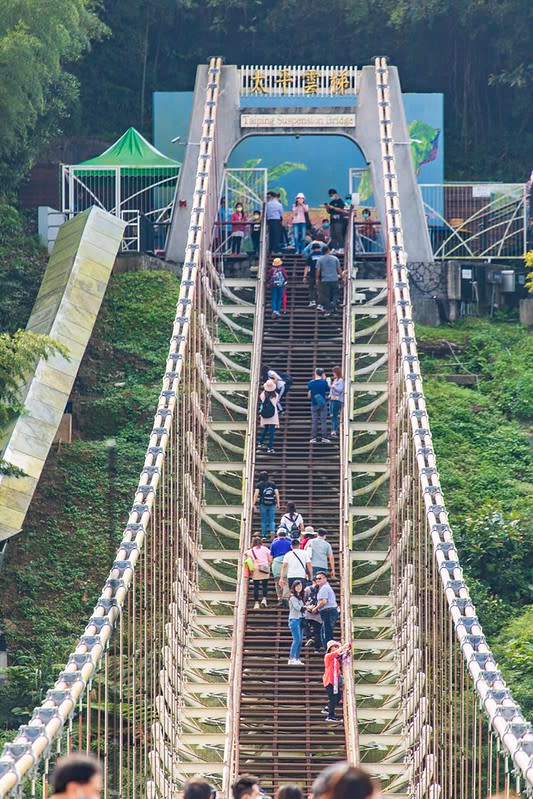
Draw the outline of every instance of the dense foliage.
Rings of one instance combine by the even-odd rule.
[[[78,121],[79,129],[116,136],[130,123],[149,132],[151,92],[155,90],[191,90],[196,67],[212,54],[222,54],[228,64],[322,64],[370,63],[375,53],[385,53],[399,69],[404,90],[414,92],[445,92],[447,178],[525,180],[530,171],[533,136],[529,122],[533,91],[530,32],[533,28],[533,5],[527,0],[462,0],[398,0],[376,0],[372,3],[332,0],[326,6],[306,3],[305,12],[298,0],[152,0],[151,4],[137,0],[117,0],[105,3],[102,16],[113,36],[100,42],[76,70],[81,82],[82,110]]]
[[[505,639],[507,626],[520,610],[531,601],[532,591],[531,552],[533,548],[533,457],[528,426],[533,418],[533,337],[517,325],[492,323],[476,319],[444,329],[417,329],[420,339],[423,374],[433,374],[425,383],[435,448],[441,477],[460,558],[487,634]],[[462,387],[446,381],[453,374],[476,375],[478,383],[473,387]]]
[[[462,0],[397,0],[377,0],[373,3],[331,0],[327,9],[318,4],[303,6],[296,0],[179,0],[75,0],[59,3],[49,0],[0,0],[0,183],[14,187],[33,156],[52,137],[61,132],[115,137],[131,124],[150,134],[151,97],[153,90],[191,90],[196,67],[214,53],[223,55],[227,63],[369,64],[376,53],[385,53],[399,69],[404,91],[445,93],[447,178],[524,180],[529,172],[533,138],[529,122],[533,91],[530,32],[533,28],[533,5],[527,0]],[[76,102],[80,85],[82,102]]]
[[[69,447],[51,451],[22,533],[10,543],[0,581],[3,617],[0,626],[7,635],[10,664],[8,684],[0,687],[0,730],[17,727],[49,687],[91,611],[117,548],[140,469],[160,387],[161,367],[168,348],[168,340],[179,289],[178,279],[166,272],[147,272],[113,276],[72,395],[79,439]]]
[[[28,162],[40,147],[53,136],[59,134],[61,121],[68,115],[78,95],[78,83],[73,74],[66,69],[66,65],[77,60],[93,41],[103,35],[105,28],[94,12],[92,0],[71,0],[59,3],[53,0],[0,0],[0,185],[15,186]]]

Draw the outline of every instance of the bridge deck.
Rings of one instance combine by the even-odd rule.
[[[322,712],[327,698],[322,684],[323,657],[308,648],[302,648],[303,667],[292,667],[287,664],[291,640],[287,622],[288,610],[277,608],[273,581],[271,577],[268,610],[254,611],[251,589],[248,598],[248,615],[244,649],[244,664],[240,726],[240,770],[257,772],[268,792],[287,782],[297,782],[307,789],[322,767],[345,756],[343,725],[326,724]],[[271,320],[267,304],[261,364],[290,374],[295,381],[284,404],[286,412],[276,436],[275,456],[257,455],[257,471],[267,469],[279,487],[283,505],[292,500],[308,525],[327,528],[334,551],[338,549],[339,489],[339,457],[337,444],[310,444],[310,414],[306,388],[316,366],[322,366],[330,372],[332,367],[342,362],[341,314],[325,319],[308,307],[307,289],[302,283],[303,259],[295,257],[283,261],[289,269],[288,313],[279,320]]]

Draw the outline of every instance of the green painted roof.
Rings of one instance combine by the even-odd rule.
[[[78,168],[86,166],[101,167],[104,171],[106,167],[119,167],[129,174],[141,175],[157,168],[158,174],[162,167],[174,173],[182,164],[166,156],[149,143],[135,128],[130,127],[118,140],[100,155],[77,164],[75,168],[78,173]]]

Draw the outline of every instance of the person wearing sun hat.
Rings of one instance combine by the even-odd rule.
[[[304,529],[303,534],[300,540],[301,548],[305,548],[308,544],[316,535],[316,533],[314,529],[311,525],[307,525]]]
[[[267,454],[275,454],[274,446],[275,432],[279,425],[278,401],[279,397],[276,388],[276,384],[272,379],[268,379],[263,386],[263,390],[260,395],[259,411],[261,432],[259,434],[258,447],[259,452],[266,448]],[[263,442],[268,434],[268,446]]]
[[[267,275],[267,282],[271,289],[271,296],[272,318],[275,319],[281,316],[282,303],[284,291],[288,280],[288,275],[281,258],[277,257],[272,260],[272,266]]]
[[[343,720],[336,716],[336,708],[342,700],[342,686],[341,682],[342,670],[342,658],[351,649],[351,644],[342,645],[339,641],[330,638],[326,645],[326,653],[324,656],[324,665],[323,684],[327,694],[328,700],[326,722],[340,722]]]
[[[299,192],[296,196],[295,201],[292,207],[292,226],[295,248],[297,254],[301,254],[305,246],[305,236],[307,224],[309,217],[309,209],[305,202],[305,195]]]

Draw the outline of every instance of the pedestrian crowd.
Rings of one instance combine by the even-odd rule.
[[[311,424],[309,444],[330,444],[331,440],[339,437],[340,427],[345,394],[345,383],[341,367],[336,365],[328,376],[323,368],[317,367],[312,378],[306,384]],[[288,374],[268,370],[268,376],[259,395],[259,432],[257,440],[258,451],[271,455],[276,455],[275,445],[276,431],[281,427],[281,420],[285,414],[284,402],[294,381]],[[269,491],[266,504],[275,505],[276,501]],[[268,532],[274,532],[273,521]],[[328,419],[331,424],[331,433],[328,428]],[[261,535],[265,535],[264,528]],[[273,510],[268,513],[273,514]]]
[[[325,529],[306,524],[294,501],[287,503],[285,512],[282,511],[279,489],[267,471],[261,471],[254,493],[253,510],[260,513],[261,533],[253,536],[250,548],[245,551],[243,563],[245,578],[251,578],[253,589],[253,611],[267,610],[270,578],[273,577],[278,607],[288,610],[287,622],[292,638],[287,662],[288,666],[303,666],[302,651],[309,649],[316,655],[323,655],[325,664],[323,682],[329,704],[323,709],[329,723],[341,721],[335,711],[342,697],[342,659],[349,650],[333,638],[339,614],[336,594],[329,581],[336,578],[335,557]],[[280,518],[276,528],[276,517],[279,512]]]
[[[361,210],[359,219],[358,213],[352,206],[352,197],[348,194],[343,201],[336,188],[331,188],[324,203],[325,215],[320,224],[313,224],[308,203],[303,192],[297,193],[286,215],[281,199],[281,192],[272,190],[268,192],[265,207],[265,216],[268,233],[269,251],[272,255],[293,252],[309,257],[311,245],[318,242],[321,247],[328,247],[331,253],[343,252],[346,231],[352,217],[354,225],[354,246],[356,252],[374,252],[383,251],[379,222],[372,219],[372,212],[368,207]],[[226,199],[222,197],[218,214],[218,225],[214,235],[218,246],[228,254],[234,256],[249,255],[254,258],[258,258],[261,226],[261,210],[257,207],[247,214],[242,201],[237,201],[231,209],[226,206]],[[244,253],[243,242],[248,235],[252,248],[250,252]]]

